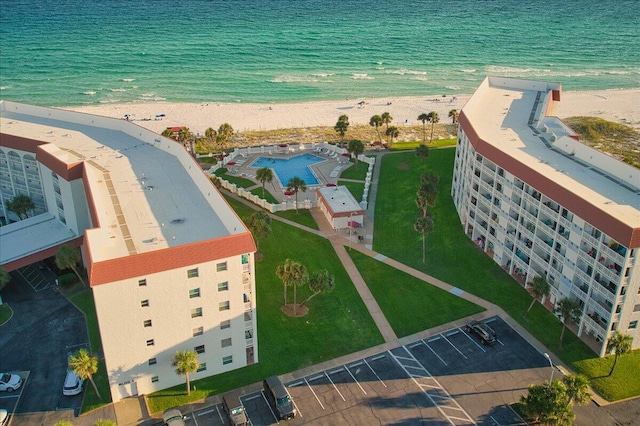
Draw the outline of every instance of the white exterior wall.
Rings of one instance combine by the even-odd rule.
[[[247,365],[246,347],[253,346],[254,362],[258,362],[255,311],[255,287],[253,257],[251,253],[248,263],[243,266],[240,256],[210,262],[96,286],[93,291],[113,402],[132,395],[149,393],[186,382],[185,377],[177,375],[171,363],[177,350],[191,350],[200,345],[205,345],[205,353],[200,354],[198,359],[201,364],[206,363],[206,370],[191,375],[191,379],[195,380],[235,369]],[[227,261],[228,271],[217,272],[216,265]],[[198,267],[198,277],[188,278],[187,271]],[[219,303],[229,301],[230,310],[219,311]],[[232,346],[221,348],[221,340],[231,338]],[[202,316],[192,318],[192,311],[196,308],[202,308]],[[203,326],[204,334],[194,337],[192,330]],[[228,291],[218,291],[218,284],[227,281]],[[191,298],[189,290],[200,289],[200,296]],[[221,321],[230,320],[230,328],[220,329]],[[245,329],[252,329],[253,339],[245,339]],[[223,359],[227,356],[233,356],[233,362],[223,366]],[[252,320],[245,322],[244,313],[248,310]],[[144,327],[145,320],[151,320],[151,327]],[[138,285],[141,279],[146,279],[146,286]],[[156,359],[156,365],[149,365],[149,359]],[[154,341],[153,346],[146,346],[149,339]],[[141,306],[146,299],[149,307]],[[243,277],[249,281],[243,285]],[[153,377],[157,377],[157,382],[152,382]]]
[[[535,197],[535,182],[523,182],[487,159],[477,155],[462,129],[459,130],[452,189],[452,197],[465,232],[476,243],[480,237],[485,252],[492,252],[493,260],[512,274],[523,278],[528,283],[536,276],[544,276],[551,285],[550,303],[556,303],[560,298],[569,297],[579,301],[583,308],[577,335],[592,335],[600,344],[600,357],[605,355],[607,340],[615,329],[632,336],[634,349],[640,347],[640,283],[639,249],[627,250],[624,256],[609,247],[612,239],[599,231],[596,224],[590,224],[573,212],[565,211],[560,203],[541,194]]]

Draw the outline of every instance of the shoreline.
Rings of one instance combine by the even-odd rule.
[[[471,94],[451,95],[413,96],[376,98],[362,98],[338,100],[283,103],[235,103],[223,102],[176,103],[166,102],[107,104],[67,107],[62,109],[122,119],[129,113],[132,122],[160,134],[167,127],[186,126],[195,134],[203,135],[208,126],[217,129],[223,123],[229,123],[236,132],[257,131],[324,126],[334,126],[340,115],[347,114],[351,125],[368,125],[372,115],[389,112],[393,118],[392,124],[399,127],[405,125],[423,125],[417,118],[421,113],[437,112],[441,123],[450,123],[449,110],[456,109],[459,113]],[[561,119],[573,116],[593,116],[628,125],[640,130],[640,88],[632,89],[614,89],[591,91],[562,92],[556,115]]]

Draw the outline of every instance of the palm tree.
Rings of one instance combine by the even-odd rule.
[[[283,265],[279,265],[276,270],[276,275],[280,278],[284,285],[284,289],[285,307],[286,305],[286,291],[288,286],[293,286],[294,292],[294,299],[293,306],[294,316],[296,315],[297,293],[297,287],[303,285],[308,282],[309,276],[305,266],[297,262],[290,259],[286,259]]]
[[[222,187],[222,183],[219,177],[214,175],[213,175],[209,177],[212,183],[213,183],[216,188],[220,188]]]
[[[562,349],[562,345],[564,333],[567,325],[574,323],[578,321],[581,310],[578,304],[574,300],[567,298],[563,298],[556,304],[555,312],[560,314],[562,318],[562,328],[559,343],[559,348]]]
[[[225,147],[227,143],[234,133],[234,129],[229,123],[224,123],[220,125],[217,133],[216,140],[220,145],[221,149]]]
[[[297,176],[293,176],[287,184],[286,190],[294,192],[295,197],[296,209],[296,213],[298,211],[297,195],[299,191],[306,192],[307,188],[305,183],[303,179],[302,179]]]
[[[257,247],[259,250],[259,240],[267,237],[271,234],[272,230],[270,225],[271,221],[271,218],[265,211],[261,210],[254,213],[246,219],[245,218],[245,223],[254,236],[256,240]]]
[[[11,199],[6,201],[6,206],[8,210],[15,213],[21,220],[29,217],[28,212],[32,211],[35,207],[35,205],[31,198],[27,195],[23,194],[19,194]]]
[[[61,270],[69,268],[73,271],[82,283],[85,288],[86,284],[76,267],[81,261],[81,257],[79,249],[70,245],[62,245],[56,253],[55,258],[55,262],[58,268],[62,269]]]
[[[205,137],[209,143],[213,143],[216,139],[217,135],[216,129],[215,131],[212,127],[210,127],[205,130]]]
[[[616,330],[613,336],[610,337],[608,341],[608,351],[613,352],[615,355],[614,362],[608,375],[608,377],[612,375],[616,365],[619,356],[631,351],[632,343],[632,337],[633,336],[621,333],[617,330]]]
[[[321,271],[314,273],[311,277],[309,281],[309,287],[313,293],[306,299],[301,303],[301,306],[306,304],[311,299],[319,294],[324,293],[329,293],[333,291],[335,287],[335,277],[329,274],[329,272],[325,269],[321,270]]]
[[[526,317],[532,308],[538,298],[542,299],[544,297],[548,296],[550,292],[550,286],[544,277],[537,276],[529,283],[530,287],[530,292],[533,298],[533,299],[529,307],[523,316]]]
[[[375,115],[371,117],[370,122],[369,121],[370,126],[374,126],[380,142],[382,143],[382,139],[381,134],[379,130],[379,127],[383,124],[383,120],[381,116],[379,115]]]
[[[432,172],[428,172],[425,174],[421,174],[420,178],[421,182],[421,185],[424,185],[430,183],[437,187],[437,186],[439,182],[439,176]]]
[[[390,146],[393,142],[394,138],[397,138],[399,134],[399,131],[397,127],[393,126],[391,126],[386,130],[386,134],[389,138],[389,140]]]
[[[569,374],[564,376],[562,380],[566,387],[566,391],[569,405],[572,405],[574,402],[579,405],[584,404],[589,401],[591,395],[590,392],[590,383],[586,376],[579,374]]]
[[[92,426],[117,426],[115,422],[113,420],[109,419],[102,419],[102,418],[95,421]]]
[[[416,203],[418,207],[422,209],[422,216],[427,216],[427,207],[434,207],[436,203],[437,198],[439,194],[439,191],[434,183],[430,182],[425,182],[427,183],[422,184],[417,192]]]
[[[432,231],[434,226],[433,220],[430,216],[426,215],[421,217],[418,217],[414,225],[414,229],[421,234],[422,244],[422,262],[425,262],[426,238],[426,234]]]
[[[198,361],[198,356],[197,352],[190,350],[186,350],[182,351],[177,351],[172,361],[172,367],[176,367],[176,373],[179,375],[185,375],[186,379],[186,383],[187,395],[191,394],[190,393],[190,383],[189,374],[195,373],[200,366],[200,363]]]
[[[98,371],[98,360],[97,356],[91,356],[85,348],[77,350],[79,351],[74,354],[70,355],[68,361],[68,367],[80,378],[84,380],[88,379],[91,383],[97,396],[101,399],[101,396],[93,379],[93,375]]]
[[[575,415],[568,402],[569,401],[566,386],[563,382],[557,380],[550,383],[546,382],[540,385],[531,385],[526,395],[521,396],[520,401],[522,411],[526,418],[531,420],[535,423],[546,424],[551,424],[559,426],[571,426]]]
[[[386,126],[386,127],[388,133],[389,125],[393,119],[389,112],[384,112],[381,116],[382,121]]]
[[[174,134],[172,130],[170,129],[165,129],[161,134],[162,136],[176,140],[175,139]]]
[[[429,149],[425,144],[421,144],[416,148],[415,153],[416,157],[420,158],[421,162],[422,163],[423,163],[425,158],[429,157],[430,154]]]
[[[53,426],[73,426],[73,423],[67,420],[60,420],[56,422]]]
[[[188,127],[183,127],[179,130],[178,135],[178,141],[184,144],[186,141],[190,140],[193,136],[191,132]]]
[[[427,121],[429,121],[429,117],[428,114],[424,113],[423,113],[418,116],[418,120],[422,122],[423,126],[423,144],[426,143],[426,130],[425,126]]]
[[[449,110],[448,117],[452,119],[452,124],[456,124],[458,119],[458,111],[455,109]]]
[[[348,116],[343,114],[339,117],[337,122],[334,127],[334,129],[341,137],[341,146],[344,142],[344,137],[346,133],[349,126],[349,120]]]
[[[434,125],[439,122],[439,117],[437,113],[433,111],[426,116],[428,116],[427,121],[431,122],[431,130],[430,143],[432,143],[433,139]]]
[[[364,145],[361,141],[357,140],[351,140],[348,145],[347,150],[350,153],[354,156],[355,160],[355,166],[357,169],[358,163],[358,156],[362,154],[364,151]]]
[[[256,171],[256,178],[262,185],[262,197],[264,200],[265,183],[272,183],[274,177],[272,169],[268,167],[264,167],[259,169]]]

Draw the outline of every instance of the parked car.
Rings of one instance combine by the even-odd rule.
[[[5,426],[8,422],[9,417],[8,412],[6,409],[0,409],[0,426]]]
[[[486,345],[492,345],[496,343],[498,339],[496,333],[491,327],[484,323],[476,320],[472,320],[466,323],[466,328],[468,332],[474,334],[480,338],[482,343]]]
[[[21,376],[16,374],[4,373],[0,373],[0,391],[5,391],[12,392],[20,388],[23,382]]]
[[[267,378],[263,382],[264,392],[267,399],[276,412],[279,419],[286,420],[293,419],[296,414],[296,410],[290,395],[285,387],[277,376],[272,376]]]
[[[238,396],[235,392],[231,392],[223,395],[223,405],[224,409],[228,416],[233,426],[250,425],[243,406]]]
[[[67,371],[63,387],[63,395],[70,396],[77,395],[82,392],[83,384],[84,381],[72,370]]]
[[[163,415],[163,419],[164,425],[169,426],[186,426],[184,419],[185,418],[179,410],[174,408],[175,409],[170,409],[166,411]]]

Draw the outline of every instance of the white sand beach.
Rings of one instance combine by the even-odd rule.
[[[211,127],[217,130],[221,123],[229,123],[236,131],[263,130],[300,127],[333,126],[340,115],[347,114],[352,125],[368,124],[372,115],[390,112],[396,126],[421,124],[417,119],[420,114],[434,111],[438,113],[441,123],[449,122],[449,110],[462,108],[471,95],[461,95],[449,96],[435,95],[389,98],[352,99],[295,103],[166,103],[162,102],[148,103],[109,104],[65,108],[71,110],[122,119],[127,113],[135,123],[159,133],[169,126],[187,126],[194,133],[204,134],[205,129]],[[561,118],[582,115],[600,117],[608,120],[628,124],[640,129],[640,88],[623,90],[563,92],[557,114]]]

